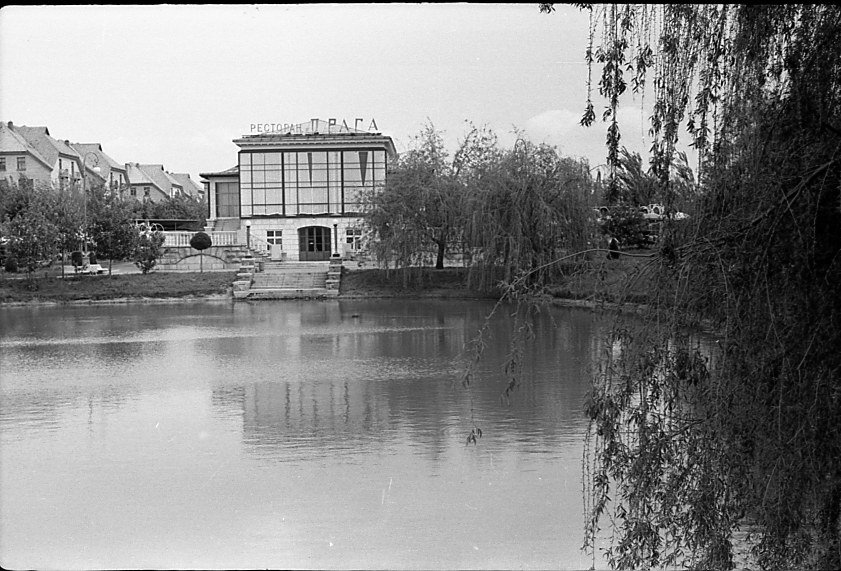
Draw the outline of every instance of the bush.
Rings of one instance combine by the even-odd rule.
[[[159,231],[140,236],[133,257],[135,265],[140,269],[143,274],[150,272],[155,266],[159,257],[161,256],[165,239],[164,235]]]
[[[198,232],[190,239],[190,246],[198,251],[202,251],[211,247],[212,245],[212,239],[207,233],[203,232]]]
[[[5,260],[4,269],[6,272],[13,273],[18,273],[18,260],[14,257],[10,257]]]
[[[622,248],[632,248],[645,247],[651,245],[651,233],[648,227],[648,223],[637,208],[629,206],[615,206],[610,209],[610,214],[602,221],[602,230],[604,234],[617,239]]]

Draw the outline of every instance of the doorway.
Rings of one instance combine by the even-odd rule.
[[[299,238],[299,261],[328,261],[331,256],[331,232],[328,227],[312,226],[302,228],[298,230]]]

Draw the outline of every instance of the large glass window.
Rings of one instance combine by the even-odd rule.
[[[298,210],[300,214],[325,214],[329,213],[328,184],[327,153],[323,151],[298,152]]]
[[[383,183],[385,176],[385,150],[371,150],[325,151],[250,152],[244,151],[240,153],[240,190],[242,215],[316,215],[351,213],[361,212],[361,195]]]
[[[345,212],[362,212],[362,199],[365,193],[370,192],[375,187],[383,184],[385,177],[385,151],[379,150],[365,150],[361,151],[343,151],[344,195],[344,202]]]
[[[235,182],[218,182],[215,184],[216,192],[216,217],[240,217],[239,200],[239,185]]]

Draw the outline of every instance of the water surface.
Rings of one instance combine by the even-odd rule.
[[[467,391],[459,383],[470,357],[463,349],[493,306],[486,302],[380,300],[2,308],[0,314],[0,563],[5,568],[315,568],[446,569],[457,568],[588,569],[594,561],[581,551],[583,522],[581,471],[582,439],[586,422],[581,413],[599,330],[590,312],[558,309],[542,313],[526,351],[523,381],[507,404],[501,400],[511,319],[506,310],[496,317],[478,376]],[[484,433],[475,446],[465,441],[475,426]]]

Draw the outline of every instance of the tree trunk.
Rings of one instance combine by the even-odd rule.
[[[446,242],[442,240],[437,242],[438,250],[436,264],[435,269],[444,269],[444,259],[446,248]]]

